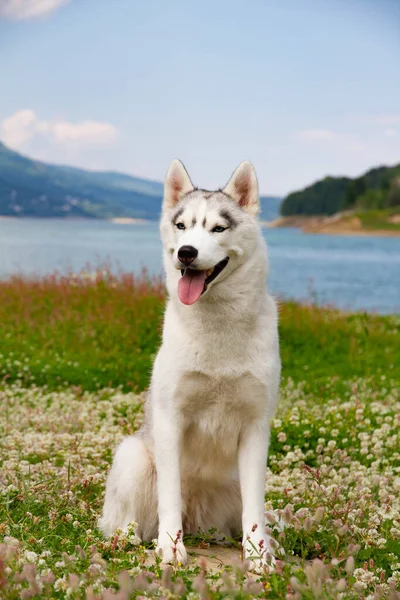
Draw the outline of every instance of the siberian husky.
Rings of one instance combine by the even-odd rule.
[[[268,268],[266,248],[257,220],[259,209],[258,183],[252,164],[244,161],[237,169],[224,189],[211,192],[194,187],[182,163],[174,159],[166,176],[160,229],[168,295],[161,347],[155,360],[145,413],[145,424],[136,435],[126,438],[117,449],[107,482],[105,500],[100,526],[105,535],[110,536],[118,529],[126,529],[131,522],[137,522],[137,535],[146,540],[157,538],[157,549],[164,563],[178,561],[184,564],[188,558],[182,535],[214,528],[226,536],[243,535],[243,554],[257,570],[272,563],[274,542],[266,532],[264,509],[265,474],[270,432],[270,421],[277,405],[280,375],[280,363],[276,305],[266,288]]]

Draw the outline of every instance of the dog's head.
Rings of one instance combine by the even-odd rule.
[[[241,163],[224,189],[211,192],[194,187],[181,161],[175,160],[170,165],[165,182],[161,227],[161,236],[163,244],[167,275],[169,285],[177,285],[178,297],[183,304],[190,305],[227,278],[247,257],[253,251],[258,239],[258,225],[255,218],[259,211],[258,183],[253,166],[248,162]]]

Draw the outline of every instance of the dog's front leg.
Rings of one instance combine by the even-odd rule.
[[[265,506],[264,502],[266,465],[269,441],[269,423],[266,419],[249,425],[243,433],[239,447],[239,470],[243,509],[242,517],[244,558],[250,559],[252,563],[251,567],[256,570],[274,563],[273,552],[270,536],[267,535],[265,523]]]
[[[157,551],[162,557],[163,563],[186,563],[187,555],[183,542],[182,517],[181,485],[179,451],[180,447],[180,435],[179,420],[177,416],[164,408],[159,408],[154,414],[154,426],[155,456],[157,475],[159,530],[157,545]]]

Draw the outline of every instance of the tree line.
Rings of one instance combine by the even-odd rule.
[[[297,215],[332,215],[341,211],[353,209],[367,210],[386,209],[400,206],[400,164],[392,167],[381,166],[372,169],[357,178],[339,177],[328,176],[302,190],[291,193],[284,199],[281,205],[281,212],[282,216]]]

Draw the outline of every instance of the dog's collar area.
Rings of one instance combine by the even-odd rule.
[[[219,262],[212,268],[206,271],[206,278],[204,282],[204,288],[202,294],[206,291],[207,287],[223,270],[227,265],[229,261],[229,257],[226,258]],[[190,269],[189,267],[186,269],[181,269],[181,275],[183,276],[185,272],[191,271],[195,271],[195,269]]]

